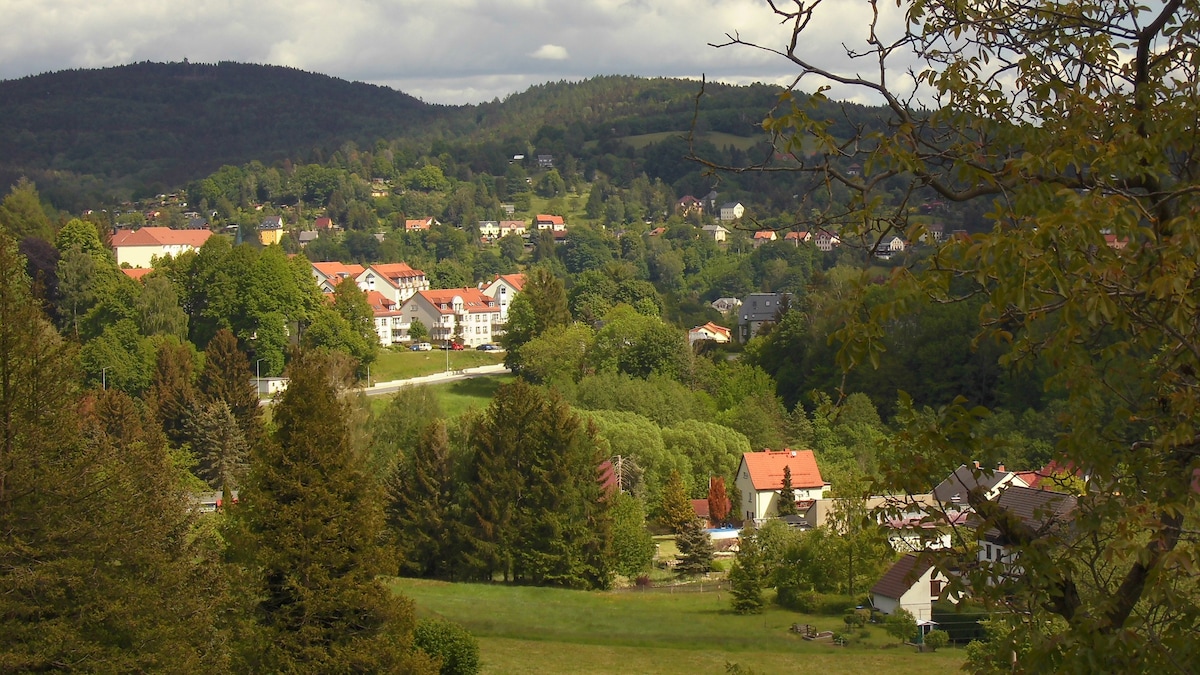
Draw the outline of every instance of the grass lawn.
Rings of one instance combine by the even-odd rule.
[[[509,383],[516,379],[515,375],[492,375],[436,385],[429,385],[438,398],[444,413],[449,417],[455,417],[472,408],[484,408],[489,405],[496,390],[501,384]],[[372,411],[378,415],[388,404],[393,396],[381,395],[369,398]]]
[[[412,378],[446,371],[447,353],[441,350],[425,352],[417,352],[382,349],[375,363],[371,367],[371,379],[373,383]],[[504,352],[483,352],[469,349],[457,352],[453,351],[448,352],[450,369],[455,370],[502,363],[504,359]]]
[[[880,627],[868,627],[869,637],[861,639],[855,631],[852,643],[845,648],[804,640],[787,630],[794,623],[810,623],[823,630],[844,630],[840,616],[807,616],[770,606],[762,615],[741,616],[730,612],[728,592],[683,593],[618,591],[600,593],[484,584],[456,584],[400,578],[393,587],[414,600],[420,616],[438,615],[462,624],[479,639],[484,673],[659,673],[664,674],[725,673],[725,663],[736,663],[760,673],[813,671],[829,674],[872,672],[921,675],[957,672],[964,658],[961,650],[947,649],[931,654],[917,654],[912,648],[896,646]]]

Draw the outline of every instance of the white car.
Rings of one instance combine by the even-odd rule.
[[[410,346],[410,351],[432,351],[433,347],[431,343],[427,342],[414,343],[414,344]]]

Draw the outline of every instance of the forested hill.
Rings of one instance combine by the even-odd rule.
[[[342,80],[286,67],[231,63],[205,64],[145,62],[112,68],[62,71],[0,82],[0,178],[5,186],[23,174],[50,188],[50,172],[100,176],[109,190],[120,185],[138,189],[181,184],[224,165],[307,155],[315,147],[336,147],[346,140],[369,144],[378,138],[393,138],[448,111],[386,87]],[[88,185],[85,179],[82,185],[62,185],[68,191]]]

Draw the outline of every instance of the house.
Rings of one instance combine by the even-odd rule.
[[[707,340],[722,344],[731,342],[731,330],[727,328],[709,322],[703,325],[695,327],[689,331],[688,336],[689,346],[693,346],[696,342],[700,341]]]
[[[330,217],[319,217],[314,222],[314,229],[318,231],[333,231],[339,229],[333,222]]]
[[[492,220],[477,221],[477,227],[480,237],[489,241],[501,237],[500,222]]]
[[[994,501],[1001,490],[1011,484],[1023,487],[1030,487],[1014,473],[1007,471],[1002,464],[995,470],[979,467],[977,461],[973,466],[961,465],[949,476],[936,486],[933,491],[934,498],[940,503],[949,507],[959,506],[965,509],[969,507],[968,493],[977,489],[986,501]]]
[[[797,247],[801,243],[809,243],[812,239],[812,233],[805,231],[793,231],[786,234],[784,238],[785,242],[790,243]]]
[[[710,515],[710,507],[708,499],[691,499],[690,501],[693,511],[698,519],[704,520],[704,527],[713,527]]]
[[[666,231],[666,227],[659,226],[648,231],[647,236],[652,237],[658,237],[663,235]]]
[[[319,231],[313,230],[306,230],[298,233],[297,239],[300,246],[303,247],[319,238]]]
[[[381,345],[386,346],[401,342],[406,338],[408,326],[403,324],[403,315],[400,305],[378,291],[368,291],[367,300],[372,310],[375,330]]]
[[[716,242],[725,242],[730,232],[729,230],[718,224],[707,224],[702,229],[706,235],[710,237]]]
[[[258,226],[259,241],[263,246],[267,246],[280,243],[284,233],[284,224],[281,216],[266,216]]]
[[[538,167],[542,169],[554,169],[554,160],[553,155],[547,154],[538,154],[537,159]]]
[[[430,288],[429,281],[421,270],[414,269],[405,263],[372,264],[356,276],[356,283],[365,292],[378,291],[398,305],[403,303],[416,293]]]
[[[377,178],[372,180],[371,189],[371,196],[374,198],[383,198],[387,197],[391,194],[391,190],[384,179]]]
[[[405,219],[405,232],[425,231],[429,230],[433,225],[440,224],[432,217],[420,219]]]
[[[538,214],[534,221],[535,229],[540,230],[565,231],[567,227],[562,216],[546,214]]]
[[[199,249],[212,234],[210,230],[175,230],[165,227],[143,227],[137,230],[121,230],[112,235],[111,242],[118,266],[141,267],[152,267],[152,259],[178,255],[184,252]]]
[[[905,243],[899,236],[892,235],[878,241],[872,254],[877,258],[881,260],[890,260],[892,256],[905,250]]]
[[[742,496],[742,504],[736,507],[745,520],[759,521],[778,514],[779,492],[782,488],[785,467],[790,470],[793,492],[799,506],[803,502],[805,511],[831,487],[822,478],[812,450],[794,450],[787,449],[780,451],[768,451],[743,453],[735,482]]]
[[[722,297],[709,304],[712,308],[723,314],[737,310],[741,305],[741,300],[730,297]]]
[[[365,270],[362,266],[354,264],[349,265],[338,262],[318,262],[312,264],[313,275],[318,286],[323,293],[332,293],[337,284],[347,278],[355,279]]]
[[[492,327],[500,323],[500,309],[497,302],[476,288],[422,290],[417,292],[402,304],[403,324],[408,326],[418,318],[429,330],[431,338],[440,342],[458,341],[469,347],[494,342]]]
[[[751,293],[741,302],[738,321],[740,341],[744,343],[759,333],[763,325],[775,322],[779,314],[786,306],[788,295],[777,293]]]
[[[729,222],[740,219],[745,214],[745,207],[739,202],[728,202],[721,205],[719,213],[719,219],[723,222]]]
[[[503,237],[511,234],[519,236],[523,236],[527,232],[527,227],[525,221],[513,220],[504,220],[499,222],[498,226],[499,230],[499,236]]]
[[[907,609],[918,622],[932,620],[932,604],[941,598],[948,579],[941,573],[936,571],[928,557],[914,554],[907,554],[889,568],[880,580],[871,589],[871,605],[883,613],[890,615],[900,609]]]
[[[482,289],[483,294],[495,300],[499,308],[500,315],[499,324],[503,325],[507,320],[508,309],[516,295],[522,291],[525,281],[525,274],[510,274],[506,275],[497,275],[487,286]],[[493,333],[498,334],[503,331],[500,326],[493,326]]]
[[[825,230],[818,230],[813,236],[813,241],[817,249],[823,252],[831,252],[835,246],[840,245],[840,238],[836,235]]]
[[[694,213],[698,214],[703,212],[703,202],[692,195],[686,195],[677,202],[677,211],[684,216]]]
[[[752,237],[752,245],[756,248],[766,243],[773,242],[777,240],[776,232],[772,230],[760,230],[755,232]]]
[[[938,244],[945,240],[945,226],[941,223],[932,223],[924,227],[924,231],[920,236],[920,242],[928,244]]]
[[[994,500],[999,508],[1015,517],[1022,523],[1040,534],[1062,533],[1071,526],[1073,512],[1078,501],[1073,495],[1010,484],[1000,489]],[[1013,542],[996,527],[984,528],[985,522],[976,515],[968,522],[969,526],[981,530],[977,558],[980,563],[999,563],[1003,568],[1012,564],[1016,556],[1012,548]],[[999,576],[1002,570],[997,570],[995,576]]]
[[[136,281],[141,281],[148,275],[154,271],[154,268],[122,268],[121,271],[127,276]]]

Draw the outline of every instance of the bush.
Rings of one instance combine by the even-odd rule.
[[[722,561],[718,560],[714,560],[710,565],[710,571],[716,573],[725,572],[726,570],[725,565]]]
[[[844,623],[850,628],[860,628],[866,625],[866,617],[860,614],[857,612],[848,613],[843,616]]]
[[[477,640],[463,627],[455,623],[441,619],[424,619],[419,621],[414,632],[415,646],[430,655],[441,659],[440,675],[476,675],[479,671],[479,649]]]
[[[934,629],[925,635],[924,640],[924,645],[933,651],[948,645],[950,640],[949,634],[945,631]]]
[[[640,589],[648,588],[653,586],[653,583],[650,578],[648,574],[643,574],[636,577],[635,585]]]

